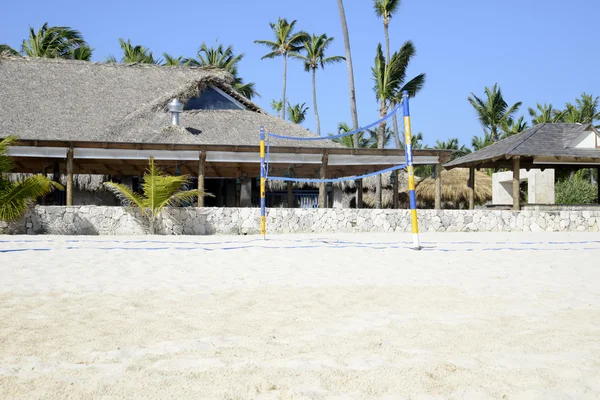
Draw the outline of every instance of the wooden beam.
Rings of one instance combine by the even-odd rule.
[[[287,182],[287,202],[288,208],[294,208],[293,195],[293,182]]]
[[[434,166],[436,172],[435,177],[435,203],[434,208],[438,210],[442,208],[441,203],[442,181],[441,177],[442,175],[442,165],[443,164],[439,163]]]
[[[469,179],[468,183],[469,193],[469,210],[473,210],[474,208],[474,203],[475,195],[474,197],[475,187],[475,168],[470,166],[469,171]]]
[[[66,206],[73,206],[73,152],[73,148],[69,148],[67,151],[67,175],[66,180],[67,178],[66,185]]]
[[[356,208],[358,209],[362,209],[363,207],[363,190],[362,179],[361,179],[356,182]]]
[[[520,157],[514,157],[512,162],[513,180],[513,210],[520,211]]]
[[[326,199],[327,201],[326,190],[326,183],[319,183],[319,208],[327,208]],[[320,175],[320,179],[327,179],[327,173],[328,155],[326,151],[322,157],[322,161]]]
[[[205,170],[206,152],[200,152],[198,168],[198,207],[204,207],[204,201],[205,181]]]

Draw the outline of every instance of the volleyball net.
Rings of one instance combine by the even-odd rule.
[[[265,133],[264,127],[260,127],[260,199],[261,215],[260,220],[261,234],[266,237],[266,184],[267,180],[302,183],[333,183],[345,181],[354,181],[399,170],[406,169],[408,177],[408,183],[413,243],[414,249],[420,249],[415,191],[411,127],[409,103],[409,93],[404,90],[402,101],[386,116],[370,124],[355,130],[332,136],[299,137],[282,135],[271,133]],[[405,146],[406,162],[381,170],[361,175],[356,175],[324,179],[293,177],[269,176],[270,145],[270,138],[275,138],[283,140],[308,141],[341,139],[346,136],[354,135],[372,128],[400,113],[402,110],[405,135]]]

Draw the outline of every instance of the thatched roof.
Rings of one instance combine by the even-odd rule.
[[[73,174],[73,181],[75,189],[83,191],[97,192],[106,190],[106,187],[102,183],[109,180],[107,176],[103,175],[81,174]],[[10,173],[7,174],[9,181],[14,182],[22,181],[22,180],[36,174],[24,173]],[[66,186],[66,175],[61,175],[59,181],[64,186]],[[53,174],[46,174],[47,178],[54,179]]]
[[[577,147],[577,139],[589,132],[600,136],[592,124],[562,123],[545,123],[536,125],[518,134],[502,140],[475,152],[456,159],[446,164],[447,168],[465,167],[481,165],[496,160],[505,160],[516,156],[528,158],[541,157],[570,157],[590,159],[596,163],[600,163],[600,148],[585,148]],[[599,136],[596,142],[600,142]]]
[[[309,137],[315,135],[302,127],[282,120],[269,114],[234,90],[231,85],[232,76],[226,72],[212,68],[171,67],[142,64],[107,64],[68,60],[4,56],[0,57],[0,85],[2,92],[0,99],[0,137],[12,134],[22,139],[43,140],[137,142],[141,143],[257,145],[259,128],[262,124],[267,131],[299,137]],[[198,110],[184,111],[180,117],[181,128],[169,129],[170,118],[165,106],[172,98],[179,98],[183,103],[191,97],[198,96],[208,87],[214,87],[234,98],[245,109],[233,110]],[[338,147],[332,141],[301,141],[303,147]],[[295,146],[301,143],[273,139],[270,144]]]
[[[454,169],[452,170],[444,170],[441,174],[442,185],[441,200],[446,206],[450,205],[457,207],[461,204],[468,204],[469,198],[469,189],[468,187],[469,169]],[[484,172],[480,171],[475,171],[475,189],[474,194],[476,203],[484,203],[492,199],[492,178]],[[435,179],[429,177],[418,182],[415,188],[418,203],[424,206],[433,204],[435,200]]]

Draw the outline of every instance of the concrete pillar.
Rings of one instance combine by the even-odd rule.
[[[435,170],[435,204],[434,208],[438,210],[442,208],[441,203],[442,179],[441,181],[442,166],[440,162],[434,166]]]
[[[252,200],[251,196],[252,190],[252,179],[248,177],[242,177],[241,180],[240,201],[239,204],[240,207],[252,207]]]
[[[469,171],[469,178],[468,182],[469,194],[469,210],[473,210],[474,208],[474,203],[475,195],[474,197],[475,185],[475,168],[470,166]]]
[[[294,208],[293,195],[293,182],[287,182],[287,202],[288,208]]]
[[[598,203],[599,205],[600,203],[600,167],[598,168],[596,168],[597,174],[596,184],[597,184]]]
[[[319,183],[319,208],[327,208],[327,202],[326,183]],[[321,168],[320,175],[320,179],[327,179],[327,172],[328,156],[325,152],[323,155]]]
[[[67,167],[66,188],[66,206],[73,206],[73,148],[69,148],[67,152],[67,164],[66,169]]]
[[[513,210],[520,211],[520,158],[515,156],[512,160],[513,180]]]
[[[205,190],[205,168],[206,152],[202,151],[199,156],[198,177],[198,207],[204,207],[204,196],[203,194]]]

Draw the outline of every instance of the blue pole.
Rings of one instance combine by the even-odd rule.
[[[406,144],[405,148],[408,177],[408,182],[411,216],[411,221],[413,237],[413,243],[414,249],[419,250],[421,249],[419,241],[418,227],[417,210],[414,177],[412,141],[409,104],[409,95],[408,91],[403,91],[403,108],[404,120],[405,140]]]

